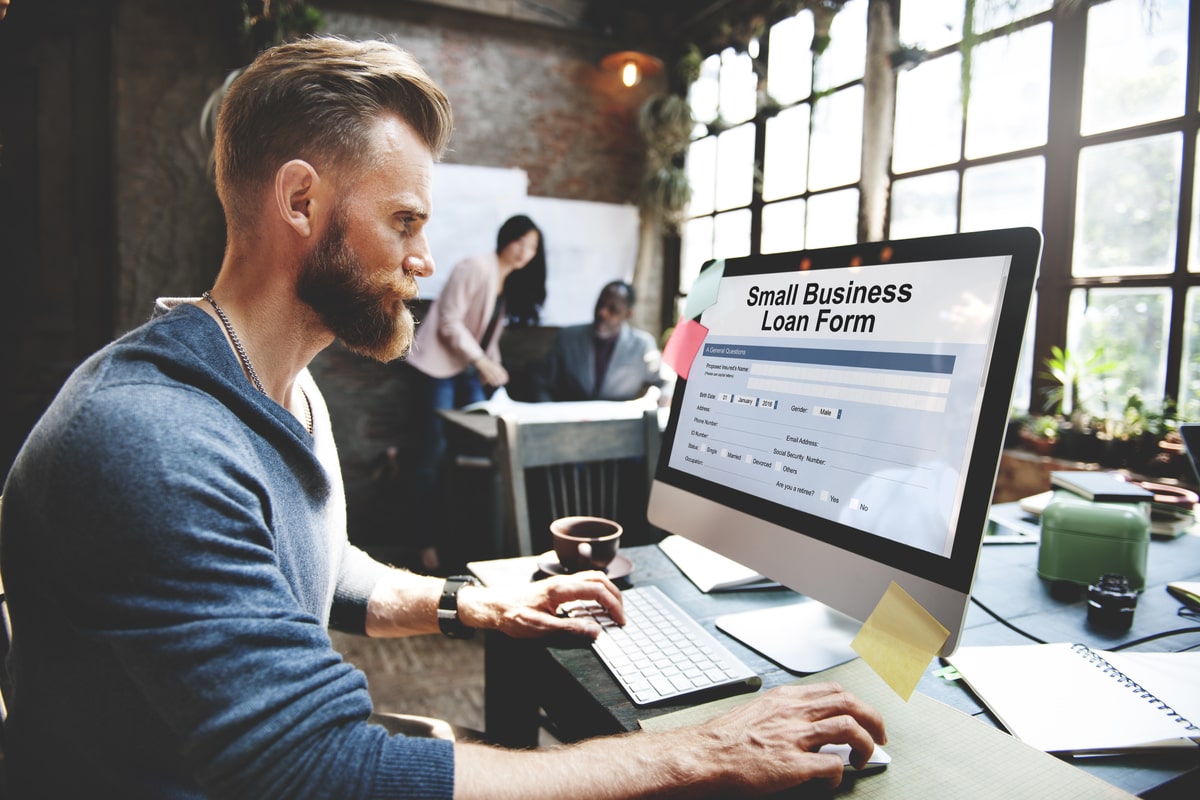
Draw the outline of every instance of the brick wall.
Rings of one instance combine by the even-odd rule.
[[[446,163],[518,168],[528,173],[530,195],[618,203],[631,202],[642,168],[641,145],[635,122],[638,105],[662,86],[651,83],[627,90],[595,66],[604,46],[578,34],[384,0],[347,2],[315,3],[325,15],[326,32],[354,38],[388,38],[412,52],[452,99],[457,125]],[[200,110],[209,92],[240,62],[228,15],[210,15],[204,4],[180,4],[172,0],[122,0],[116,4],[114,34],[116,158],[118,329],[125,330],[144,320],[155,295],[195,295],[209,286],[219,266],[224,233],[214,191],[203,170],[208,152],[199,132]],[[386,452],[395,446],[401,466],[411,461],[412,432],[406,423],[411,400],[402,366],[371,363],[334,345],[311,365],[331,408],[347,489],[352,539],[380,550],[398,545],[404,510],[400,490],[405,478],[387,479]],[[510,335],[503,343],[507,358],[517,370],[545,347],[544,331]]]

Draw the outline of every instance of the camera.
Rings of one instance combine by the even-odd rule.
[[[1125,630],[1131,626],[1137,602],[1137,592],[1131,588],[1128,580],[1124,575],[1108,573],[1101,576],[1098,582],[1089,586],[1087,592],[1088,614],[1088,622],[1095,627],[1110,630]]]

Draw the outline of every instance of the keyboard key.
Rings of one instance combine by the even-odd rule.
[[[593,649],[637,706],[646,705],[721,686],[738,686],[747,691],[761,686],[761,679],[659,589],[653,586],[629,588],[623,592],[626,626],[616,626],[601,607],[592,603],[582,603],[569,609],[571,614],[589,614],[602,623],[602,633],[593,643]]]

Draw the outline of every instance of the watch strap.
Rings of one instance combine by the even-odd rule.
[[[480,583],[472,576],[456,575],[447,578],[444,585],[438,607],[437,616],[439,627],[442,633],[450,638],[462,639],[471,638],[474,634],[474,630],[461,622],[458,613],[458,592],[464,586],[474,586]]]

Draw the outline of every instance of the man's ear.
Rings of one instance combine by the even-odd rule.
[[[300,235],[306,237],[311,236],[314,229],[314,219],[317,208],[316,189],[320,182],[320,177],[314,167],[304,160],[295,159],[286,163],[276,172],[274,185],[276,206],[281,218]]]

